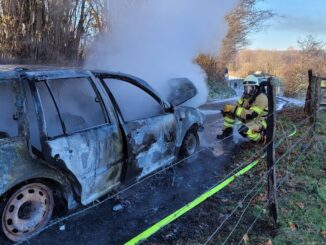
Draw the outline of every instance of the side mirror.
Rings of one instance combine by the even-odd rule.
[[[173,78],[175,79],[171,79],[167,82],[170,87],[170,92],[168,96],[167,97],[167,101],[174,106],[177,106],[184,103],[189,100],[196,96],[198,92],[196,88],[192,82],[187,78]]]
[[[174,109],[173,105],[169,104],[165,104],[164,102],[164,111],[167,113],[174,113]]]

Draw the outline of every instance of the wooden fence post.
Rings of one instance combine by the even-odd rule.
[[[308,71],[308,84],[306,96],[305,108],[304,109],[307,115],[311,115],[311,106],[312,90],[312,78],[313,74],[311,69],[309,70]]]
[[[275,157],[275,133],[276,111],[276,90],[271,77],[269,78],[267,83],[268,89],[268,102],[269,106],[268,111],[269,111],[268,115],[267,124],[267,143],[269,144],[267,147],[267,169],[269,170],[267,178],[268,192],[268,203],[269,215],[274,226],[276,226],[277,222],[278,210],[277,198],[276,187],[276,180]]]
[[[315,123],[316,119],[316,115],[317,109],[316,111],[317,100],[317,96],[316,98],[317,92],[317,77],[313,75],[312,74],[311,83],[311,93],[310,110],[310,117],[311,115],[310,122],[311,124]]]
[[[314,132],[316,129],[316,124],[318,115],[318,111],[320,106],[321,98],[321,78],[319,77],[315,77],[315,96],[314,113]]]

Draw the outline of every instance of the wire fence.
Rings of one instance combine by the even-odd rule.
[[[315,124],[309,126],[309,127],[301,137],[278,159],[273,167],[263,173],[262,177],[259,179],[255,185],[239,203],[243,203],[249,195],[253,193],[257,188],[258,185],[260,187],[251,198],[246,206],[243,210],[239,218],[229,234],[222,244],[224,245],[229,239],[239,225],[254,198],[260,193],[266,181],[267,175],[277,167],[284,158],[287,155],[293,151],[293,149],[297,147],[307,136],[312,130]],[[209,244],[216,234],[221,230],[223,226],[236,212],[243,205],[237,205],[233,210],[221,223],[207,240],[204,244]],[[310,146],[314,138],[311,138],[309,146],[304,149],[300,154],[298,158],[293,162],[293,164],[297,162],[305,153]],[[279,181],[278,188],[281,187],[288,175],[287,174]],[[298,126],[302,125],[306,120],[305,120],[298,125]],[[278,189],[275,189],[274,192],[278,192]],[[255,219],[257,221],[260,216]],[[255,224],[253,222],[252,226]],[[268,200],[267,203],[268,205]]]
[[[261,210],[250,225],[249,226],[243,235],[247,234],[251,231],[258,220],[261,216],[264,210],[268,205],[268,201],[270,201],[271,200],[267,200],[265,204]],[[314,141],[314,137],[312,138],[311,138],[309,143],[296,159],[291,163],[294,165],[295,165],[301,160],[303,156],[311,146],[312,142]],[[288,179],[288,175],[286,173],[279,181],[277,188],[273,191],[277,192],[285,183]],[[238,244],[242,244],[243,240],[244,239],[241,239]]]
[[[277,166],[298,147],[300,143],[304,143],[304,141],[309,133],[315,129],[316,125],[316,116],[319,106],[312,105],[314,109],[311,113],[310,116],[306,117],[300,124],[295,127],[299,128],[308,121],[313,122],[297,141],[293,144],[276,160],[274,165],[268,170],[267,170],[256,184],[245,196],[241,201],[242,204],[248,196],[255,190],[257,186],[263,186],[267,176],[269,172],[274,171]],[[286,173],[278,182],[277,187],[273,189],[273,194],[272,194],[254,220],[249,226],[241,238],[239,245],[244,241],[243,237],[249,233],[253,228],[255,224],[261,216],[263,212],[267,207],[278,191],[288,178],[288,173],[286,168]],[[246,206],[243,210],[232,229],[228,234],[225,239],[221,244],[225,245],[238,227],[241,221],[249,208],[251,203],[260,192],[262,188],[258,188],[258,189],[255,193],[251,198]],[[221,223],[211,235],[207,239],[204,244],[209,244],[212,240],[221,230],[226,221],[230,219],[236,212],[240,208],[243,206],[237,205],[233,210]],[[301,148],[301,152],[297,158],[292,163],[292,165],[296,165],[310,147],[315,137],[312,137],[309,141],[309,143],[303,151]],[[310,103],[311,99],[306,101],[306,103]],[[281,141],[275,145],[280,145]]]
[[[259,179],[252,188],[248,191],[231,212],[218,226],[203,244],[208,244],[212,242],[215,236],[222,230],[224,225],[240,210],[243,210],[239,218],[227,236],[222,244],[226,244],[237,228],[250,206],[252,202],[262,191],[266,183],[267,175],[277,167],[282,161],[286,157],[300,144],[313,129],[316,123],[314,123],[305,132],[292,146],[288,148],[286,152],[277,159],[274,166],[263,173]],[[173,168],[198,155],[205,151],[210,151],[209,147],[203,147],[193,155],[180,160],[153,173],[141,179],[130,185],[125,187],[113,194],[112,194],[100,201],[95,202],[91,205],[87,207],[65,216],[52,221],[47,226],[43,228],[41,232],[63,222],[78,216],[88,211],[97,207],[102,204],[119,196],[131,189],[168,170]],[[250,157],[251,160],[242,163],[228,173],[211,188],[221,183],[255,160],[261,160],[265,158],[266,154],[264,154],[265,150],[274,142],[270,141],[257,151],[253,153]],[[284,131],[278,138],[275,144],[278,148],[284,141],[288,139],[290,132]],[[262,211],[248,227],[244,234],[248,234],[253,228],[255,224],[262,214]],[[308,122],[314,116],[313,113],[294,126],[298,128]],[[286,174],[278,183],[277,187],[274,192],[278,191],[284,183],[288,175]],[[299,161],[310,146],[314,138],[312,138],[309,145],[300,155],[294,162],[295,163]],[[232,135],[217,142],[221,143],[233,137]],[[29,243],[29,239],[15,244]],[[220,123],[224,119],[219,119],[213,123],[215,124]],[[267,200],[264,208],[266,208],[270,200]],[[268,115],[267,117],[275,116],[274,113]],[[241,244],[243,240],[239,240],[239,244]],[[244,207],[245,202],[246,206]]]

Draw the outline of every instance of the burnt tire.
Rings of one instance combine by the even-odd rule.
[[[182,145],[180,149],[179,158],[182,159],[190,156],[197,152],[199,147],[199,138],[198,134],[197,129],[193,127],[187,132],[183,140]]]
[[[1,214],[1,230],[8,239],[15,242],[23,241],[32,237],[41,232],[51,219],[54,207],[54,201],[52,189],[46,185],[39,183],[31,183],[22,186],[12,193],[12,194],[3,205],[3,208]]]

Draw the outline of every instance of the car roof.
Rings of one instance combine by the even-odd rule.
[[[120,78],[131,81],[136,81],[137,85],[143,87],[149,91],[158,98],[160,98],[159,94],[145,81],[137,77],[124,73],[118,72],[114,72],[98,70],[90,70],[79,68],[74,68],[46,66],[33,66],[35,65],[28,66],[6,65],[0,65],[0,82],[9,82],[12,80],[18,79],[22,75],[30,79],[37,79],[41,80],[50,79],[78,78],[96,76],[101,76],[101,74],[105,74],[109,76],[109,78],[116,79]]]
[[[3,71],[8,71],[21,68],[22,69],[37,71],[48,70],[55,70],[72,69],[82,69],[81,67],[75,66],[65,66],[47,65],[34,65],[16,64],[0,64],[0,72]]]
[[[59,67],[47,66],[40,66],[32,65],[28,66],[6,65],[0,65],[0,80],[13,80],[19,78],[20,75],[23,75],[31,79],[58,79],[74,77],[87,77],[91,76],[90,71],[84,70],[80,68]]]
[[[101,70],[89,70],[81,68],[58,67],[50,66],[27,65],[22,66],[16,65],[0,65],[0,80],[11,80],[19,78],[19,74],[24,74],[27,78],[34,79],[60,79],[74,77],[88,77],[94,75],[107,74],[113,78],[125,78],[134,80],[141,85],[152,90],[153,90],[151,86],[145,81],[139,78],[126,73],[105,71]]]

